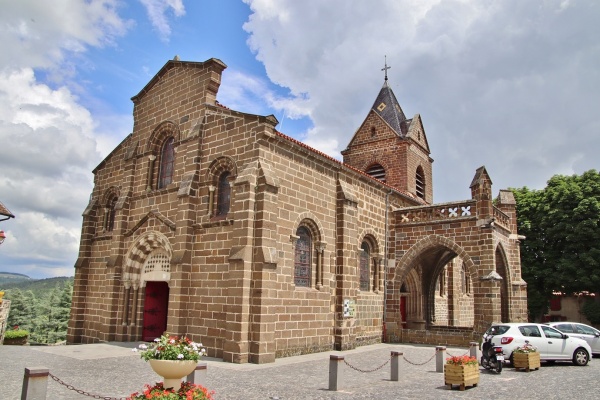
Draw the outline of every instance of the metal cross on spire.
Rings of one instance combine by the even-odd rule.
[[[389,80],[388,79],[387,72],[387,70],[391,68],[387,66],[387,57],[385,54],[384,58],[385,56],[385,64],[384,68],[380,69],[383,71],[384,71],[385,75],[385,81]]]

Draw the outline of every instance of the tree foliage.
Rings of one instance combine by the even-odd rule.
[[[7,299],[11,299],[11,304],[7,324],[9,329],[17,326],[21,329],[29,331],[29,337],[31,342],[36,343],[55,343],[66,339],[67,328],[70,312],[73,285],[71,281],[68,281],[63,285],[56,284],[54,288],[45,292],[41,297],[37,298],[31,290],[23,291],[17,288],[7,290]]]
[[[544,313],[553,291],[558,291],[569,294],[583,291],[596,292],[600,286],[600,174],[593,169],[580,175],[569,176],[559,175],[553,176],[543,190],[531,190],[527,188],[512,189],[517,203],[517,216],[519,233],[527,237],[521,243],[522,277],[528,284],[528,299],[530,315],[537,316]]]

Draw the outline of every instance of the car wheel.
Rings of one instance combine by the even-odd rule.
[[[573,363],[578,366],[584,366],[588,364],[589,360],[589,353],[583,348],[580,348],[576,349],[573,355]]]
[[[514,367],[514,363],[513,361],[514,359],[513,354],[515,353],[511,353],[510,357],[509,358],[509,367],[513,368]]]

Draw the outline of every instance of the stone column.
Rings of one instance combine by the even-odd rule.
[[[208,214],[210,216],[212,216],[214,212],[214,208],[215,194],[216,187],[213,185],[211,185],[207,188],[209,188],[209,195]]]
[[[256,161],[248,164],[245,170],[240,173],[235,182],[234,190],[232,194],[235,198],[232,209],[234,223],[233,228],[234,233],[229,258],[229,270],[222,283],[226,290],[227,300],[225,310],[225,339],[223,347],[223,361],[238,363],[247,363],[249,359],[249,339],[252,267],[253,257],[253,243],[256,193],[255,188],[257,184],[258,165]]]
[[[336,249],[336,303],[335,314],[336,322],[334,330],[334,348],[339,351],[352,349],[356,347],[355,319],[354,315],[344,315],[345,302],[351,304],[356,302],[358,289],[358,271],[356,246],[358,211],[358,201],[352,192],[352,186],[338,179],[336,212],[337,216]]]
[[[153,188],[153,178],[154,166],[156,158],[156,156],[154,155],[149,155],[148,158],[149,160],[147,174],[147,178],[146,191],[151,191]]]

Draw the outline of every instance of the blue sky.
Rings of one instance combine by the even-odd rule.
[[[0,199],[18,218],[0,223],[8,238],[0,247],[0,271],[19,272],[37,278],[73,274],[81,227],[81,216],[93,187],[93,169],[132,129],[132,96],[136,95],[169,59],[177,55],[184,61],[202,61],[215,56],[227,65],[217,99],[226,106],[244,112],[275,116],[280,120],[279,130],[319,150],[338,158],[369,110],[383,82],[384,55],[390,64],[389,81],[407,117],[421,114],[434,161],[434,201],[440,202],[470,198],[469,185],[477,167],[485,165],[494,183],[494,191],[509,187],[542,188],[554,174],[578,174],[597,167],[600,147],[600,3],[593,0],[500,1],[472,0],[104,0],[0,1],[0,38],[3,44],[0,65]]]

